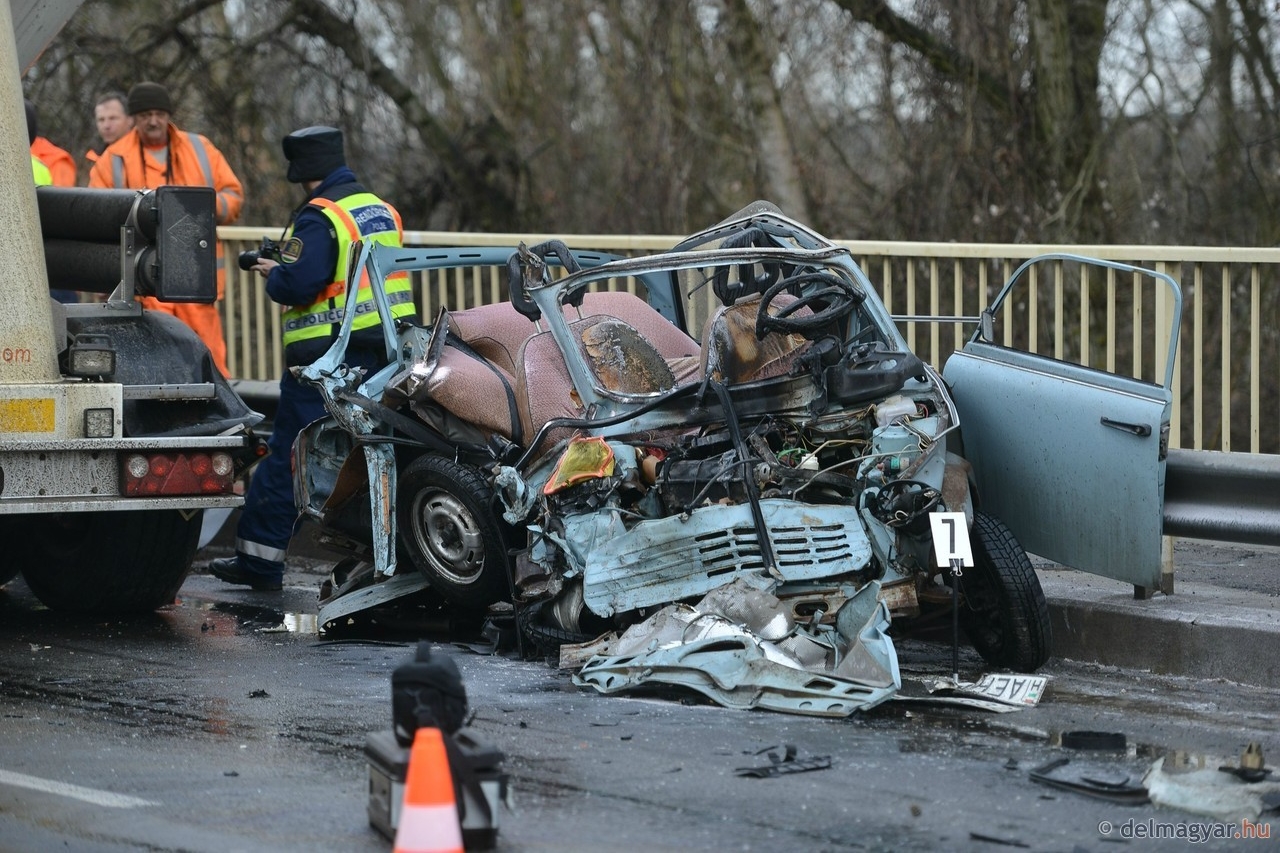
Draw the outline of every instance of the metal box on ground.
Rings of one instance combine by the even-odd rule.
[[[498,808],[506,800],[508,776],[502,769],[503,754],[499,749],[478,742],[467,729],[445,736],[451,772],[459,800],[460,823],[464,845],[467,850],[490,850],[496,843],[498,828]],[[401,814],[410,749],[399,744],[392,729],[368,735],[365,748],[369,771],[369,796],[367,810],[370,826],[393,842]]]

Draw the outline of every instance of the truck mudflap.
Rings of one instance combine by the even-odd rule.
[[[180,320],[166,313],[146,311],[136,315],[67,316],[68,337],[105,336],[116,351],[116,371],[111,380],[123,386],[122,432],[125,437],[174,437],[223,435],[240,428],[248,429],[263,420],[263,415],[250,409],[216,368],[204,343]]]

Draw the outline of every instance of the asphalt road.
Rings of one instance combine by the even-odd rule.
[[[1136,782],[1160,756],[1181,771],[1235,762],[1248,742],[1260,742],[1266,755],[1280,755],[1274,720],[1277,691],[1050,661],[1048,695],[1036,708],[1004,714],[893,703],[843,721],[721,709],[691,695],[602,696],[573,686],[568,675],[541,661],[474,654],[437,635],[438,651],[455,655],[469,692],[473,730],[505,753],[514,807],[500,814],[500,851],[685,850],[991,850],[1022,846],[1042,850],[1099,850],[1120,838],[1139,851],[1168,845],[1123,839],[1123,827],[1152,821],[1172,827],[1202,825],[1208,818],[1154,805],[1124,806],[1033,783],[1027,774],[1052,759],[1066,757],[1073,771]],[[17,581],[0,598],[0,850],[387,851],[391,846],[366,825],[366,736],[391,725],[390,673],[412,656],[414,636],[388,633],[333,642],[315,635],[317,563],[303,559],[280,594],[241,592],[200,573],[187,580],[177,604],[143,620],[75,620],[42,610]],[[800,757],[831,756],[831,768],[766,779],[739,778],[734,769],[761,765],[788,743]],[[950,650],[944,643],[902,642],[897,649],[907,678],[949,674]],[[1128,743],[1123,752],[1089,754],[1061,746],[1063,731],[1121,732]],[[976,675],[980,661],[965,652],[961,674]],[[1208,849],[1249,849],[1235,839],[1202,845]],[[1264,827],[1278,838],[1280,818]]]

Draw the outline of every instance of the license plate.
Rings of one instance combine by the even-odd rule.
[[[966,686],[964,692],[984,697],[1005,704],[1032,707],[1038,704],[1043,695],[1047,681],[1047,677],[1037,676],[998,674],[988,674],[974,684]]]

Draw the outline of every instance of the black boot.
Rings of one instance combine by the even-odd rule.
[[[221,580],[228,583],[238,585],[246,585],[257,591],[278,591],[282,589],[282,580],[270,577],[249,571],[242,566],[238,557],[231,557],[212,560],[206,565],[209,573]]]

